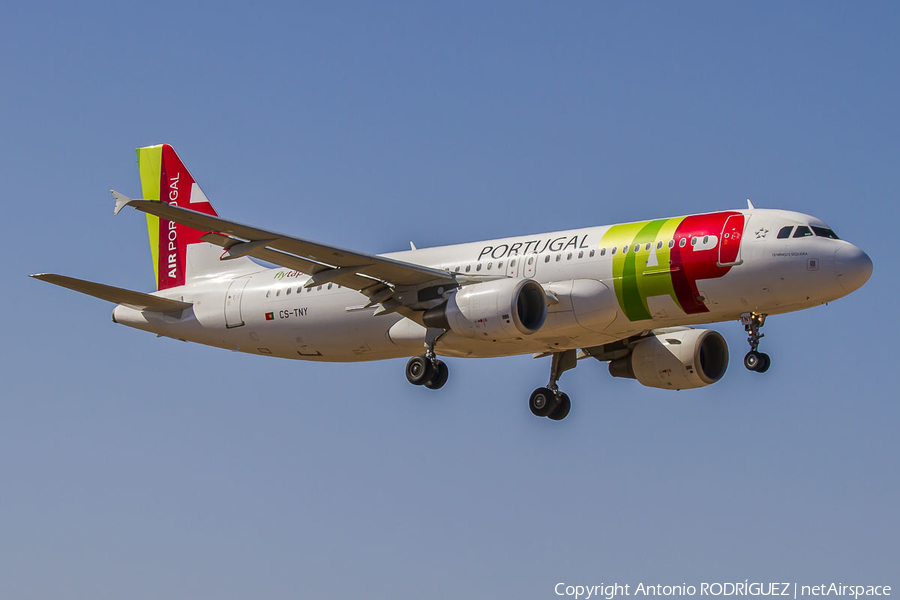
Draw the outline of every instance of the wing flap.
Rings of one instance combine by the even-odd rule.
[[[259,244],[249,248],[245,248],[258,242],[243,242],[215,232],[208,232],[201,237],[202,240],[222,247],[227,250],[223,255],[223,260],[228,260],[233,250],[237,249],[238,255],[251,257],[314,276],[321,273],[324,281],[333,282],[351,289],[362,290],[371,286],[378,281],[357,274],[349,270],[335,269],[329,266],[314,262],[298,256],[269,248],[266,244]]]
[[[41,273],[30,275],[30,277],[108,301],[142,311],[166,313],[176,312],[192,307],[191,303],[179,301],[98,283],[56,274]]]

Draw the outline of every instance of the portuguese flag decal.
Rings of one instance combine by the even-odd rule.
[[[266,314],[265,312],[265,317],[266,321],[269,321],[274,320],[274,313],[272,312],[267,312]]]

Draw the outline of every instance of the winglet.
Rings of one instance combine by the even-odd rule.
[[[756,209],[749,198],[747,199],[748,209],[752,210],[754,209]]]
[[[111,194],[112,194],[116,201],[114,211],[114,215],[117,215],[120,211],[132,201],[132,199],[114,190],[110,190]]]

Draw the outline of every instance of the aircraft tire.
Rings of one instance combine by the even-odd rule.
[[[751,371],[759,371],[762,361],[761,354],[755,351],[749,351],[745,356],[743,361],[746,368]]]
[[[569,414],[571,407],[570,399],[567,394],[560,392],[559,395],[559,403],[556,409],[553,410],[548,416],[549,419],[557,421],[564,419]]]
[[[434,374],[434,368],[429,360],[424,356],[413,356],[408,362],[405,370],[408,381],[414,385],[422,385],[431,380]]]
[[[433,364],[434,375],[430,379],[424,382],[425,387],[436,390],[444,386],[448,379],[449,375],[449,370],[446,364],[443,361],[437,360]]]
[[[532,413],[536,416],[543,417],[547,416],[558,407],[559,400],[556,394],[550,388],[542,387],[533,391],[529,399],[529,407]]]
[[[771,365],[771,359],[769,355],[765,353],[760,353],[760,364],[755,371],[759,373],[764,373],[768,370]]]

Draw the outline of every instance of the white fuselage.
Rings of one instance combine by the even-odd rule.
[[[549,306],[546,322],[536,333],[502,341],[451,334],[442,337],[434,350],[446,356],[487,357],[593,347],[660,327],[701,324],[738,319],[742,313],[776,314],[804,309],[840,298],[863,285],[872,269],[868,257],[849,242],[817,236],[778,239],[775,234],[785,226],[826,226],[814,217],[788,211],[755,209],[738,211],[744,218],[739,254],[725,275],[696,281],[696,300],[703,312],[685,312],[671,294],[653,294],[652,286],[670,274],[665,265],[658,265],[661,249],[671,242],[662,228],[658,238],[629,247],[630,260],[641,262],[639,288],[651,290],[643,300],[649,317],[633,320],[624,308],[614,261],[623,253],[612,254],[607,235],[614,225],[391,253],[391,258],[468,275],[535,279],[559,301]],[[119,323],[175,338],[250,353],[297,359],[332,361],[365,361],[410,356],[423,353],[426,329],[398,313],[375,315],[376,307],[364,308],[369,299],[359,292],[331,283],[305,288],[308,276],[282,268],[226,272],[222,273],[156,294],[193,303],[193,307],[176,316],[138,311],[119,305],[112,316]],[[706,252],[718,258],[725,234],[697,236],[682,252]]]

